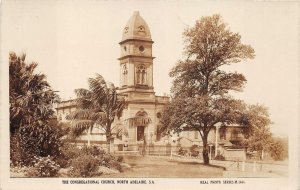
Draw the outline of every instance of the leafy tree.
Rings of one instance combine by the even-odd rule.
[[[112,125],[116,117],[120,117],[122,113],[123,109],[125,105],[125,99],[118,96],[115,86],[111,83],[106,82],[102,76],[97,73],[95,78],[89,78],[89,89],[76,89],[75,92],[77,96],[77,100],[76,98],[78,109],[71,113],[66,117],[68,120],[72,120],[71,124],[72,126],[71,130],[74,137],[77,137],[83,134],[83,132],[87,130],[91,130],[95,127],[99,127],[104,131],[106,135],[107,143],[110,144],[112,139],[112,134],[114,130],[117,130],[118,124],[114,128]]]
[[[288,145],[286,141],[285,143],[285,139],[277,138],[275,138],[273,137],[270,145],[268,150],[271,156],[274,160],[283,160],[288,157]]]
[[[239,62],[247,58],[254,59],[254,50],[248,45],[241,44],[241,37],[239,34],[230,32],[228,28],[219,15],[214,15],[210,17],[204,17],[197,21],[194,27],[187,28],[183,34],[185,39],[185,51],[186,59],[178,61],[171,71],[170,76],[174,78],[172,88],[173,100],[166,108],[163,114],[162,121],[167,131],[194,130],[198,130],[203,141],[203,158],[205,164],[209,164],[209,160],[207,138],[210,130],[220,123],[227,124],[238,122],[241,117],[244,105],[242,101],[236,100],[229,95],[229,91],[241,91],[246,81],[244,75],[236,72],[231,72],[222,70],[222,66],[228,65]]]
[[[34,71],[38,64],[34,63],[27,64],[25,61],[25,54],[18,56],[13,51],[9,55],[9,91],[10,113],[10,131],[11,159],[13,163],[20,162],[27,165],[34,156],[45,156],[58,154],[60,141],[60,135],[59,130],[55,128],[55,124],[50,120],[54,117],[54,112],[52,108],[52,103],[56,101],[58,97],[52,89],[46,80],[46,76],[43,74],[36,74]]]
[[[268,110],[267,108],[261,105],[248,105],[245,112],[243,124],[247,127],[244,134],[246,138],[243,143],[250,151],[258,151],[260,154],[260,158],[263,159],[263,157],[264,151],[268,150],[272,142],[272,134],[269,127],[271,123],[271,121],[269,117]]]

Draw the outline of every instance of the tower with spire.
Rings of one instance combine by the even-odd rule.
[[[153,42],[151,38],[150,30],[147,24],[144,20],[140,15],[138,11],[135,11],[127,23],[123,30],[122,39],[120,43],[120,59],[119,57],[120,65],[120,93],[124,93],[129,94],[133,93],[154,94],[153,85],[153,65],[152,46]]]
[[[152,54],[152,47],[153,43],[149,27],[138,11],[135,11],[126,24],[122,32],[122,39],[120,43],[120,55],[119,59],[120,69],[120,85],[118,91],[119,95],[124,96],[127,103],[127,108],[123,110],[123,115],[121,119],[124,126],[128,132],[128,137],[124,137],[128,142],[135,143],[139,143],[144,141],[151,142],[149,143],[159,140],[158,134],[158,130],[160,126],[159,120],[163,107],[169,101],[168,97],[155,95],[153,83],[153,62],[154,58]]]

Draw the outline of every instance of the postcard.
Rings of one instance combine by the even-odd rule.
[[[109,1],[98,0],[84,1],[79,0],[25,1],[2,0],[0,7],[1,67],[1,92],[0,97],[1,133],[1,168],[0,189],[182,189],[299,189],[299,165],[299,2],[295,1]]]

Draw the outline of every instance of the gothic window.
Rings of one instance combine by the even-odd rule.
[[[127,64],[124,64],[122,70],[122,80],[123,84],[122,82],[123,86],[126,85],[127,85],[127,77],[128,71],[126,65]]]
[[[139,65],[137,69],[137,84],[141,84],[145,85],[146,83],[146,67],[143,65]]]

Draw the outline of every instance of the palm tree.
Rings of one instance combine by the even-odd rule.
[[[30,126],[34,123],[39,123],[38,125],[46,124],[48,122],[49,118],[53,117],[54,112],[52,109],[52,103],[57,101],[58,97],[55,93],[51,88],[50,84],[46,81],[46,75],[39,73],[35,73],[35,70],[38,64],[34,62],[29,64],[25,62],[26,54],[22,54],[21,56],[17,56],[15,52],[10,52],[9,57],[9,92],[10,114],[10,134],[12,135],[18,132],[19,128],[23,126]]]
[[[125,100],[123,97],[119,97],[117,93],[116,88],[112,83],[106,82],[100,74],[96,74],[96,78],[89,78],[88,81],[89,85],[89,89],[76,89],[75,93],[77,97],[76,101],[78,108],[76,111],[70,113],[66,118],[71,121],[72,128],[71,129],[71,133],[73,137],[77,137],[83,134],[84,131],[88,130],[88,136],[90,133],[94,127],[100,127],[105,133],[108,146],[108,150],[110,153],[110,149],[113,132],[120,125],[111,126],[117,116],[119,119],[125,106]]]
[[[17,55],[15,52],[9,52],[9,86],[10,136],[10,156],[12,164],[24,164],[26,165],[31,163],[34,156],[55,156],[59,155],[59,148],[61,144],[61,134],[56,124],[53,120],[54,116],[53,103],[57,102],[59,98],[55,91],[53,91],[50,85],[47,81],[46,75],[36,72],[36,68],[39,64],[34,62],[30,63],[26,62],[26,54]]]

